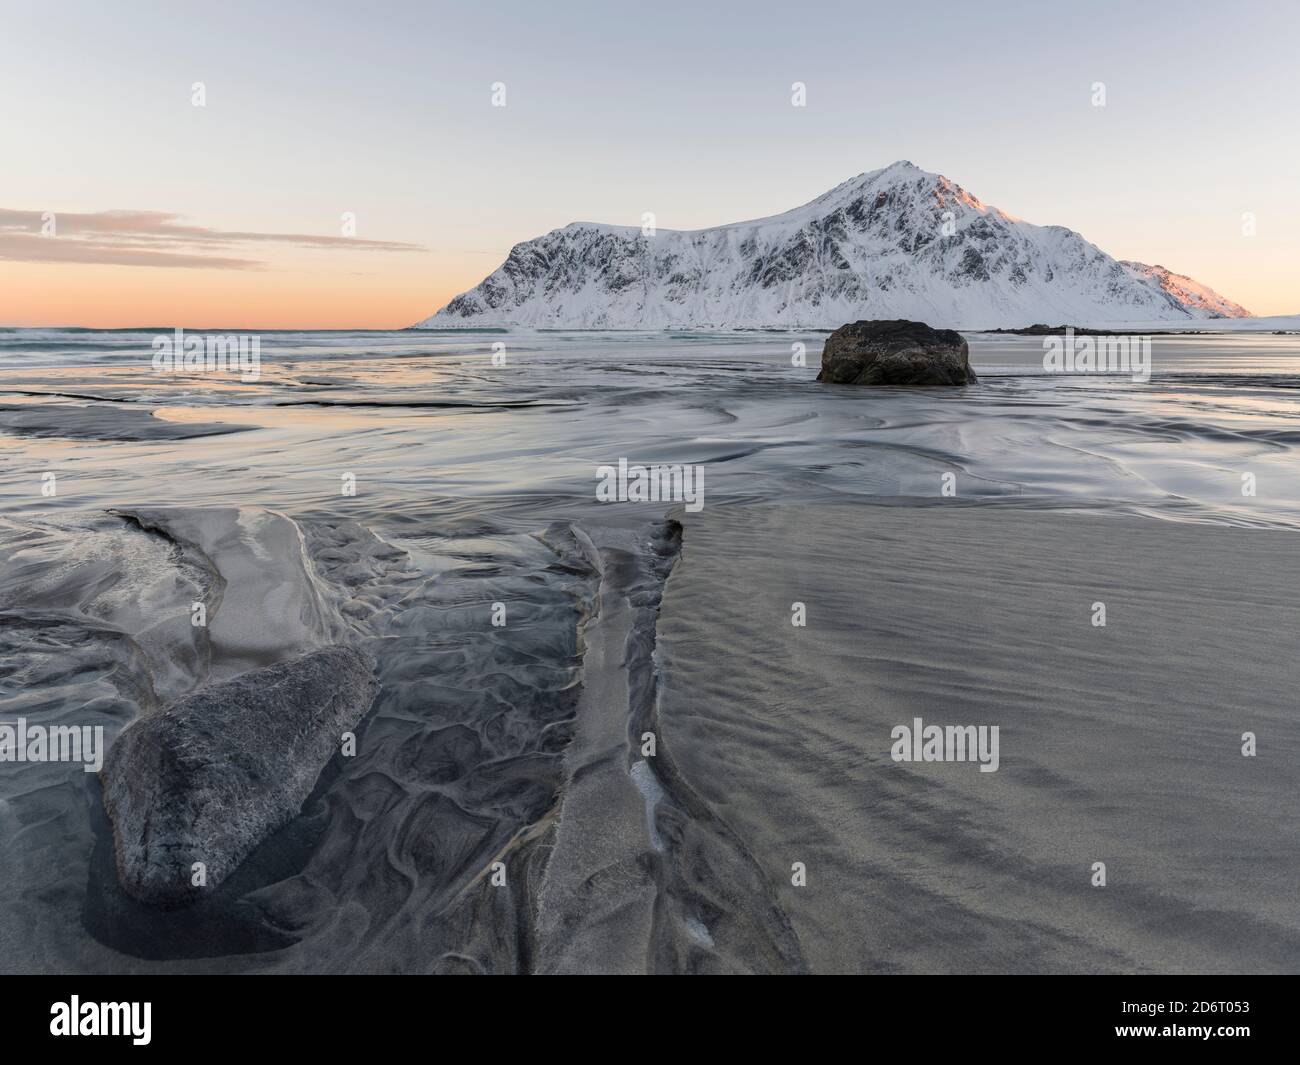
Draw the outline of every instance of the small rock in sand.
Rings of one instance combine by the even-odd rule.
[[[113,825],[119,879],[129,895],[152,905],[172,907],[196,900],[231,874],[257,845],[298,813],[327,762],[370,707],[379,687],[370,659],[352,647],[337,645],[243,674],[189,696],[160,713],[140,720],[124,730],[110,749],[101,776],[105,805]],[[195,863],[203,863],[206,885],[194,886]]]

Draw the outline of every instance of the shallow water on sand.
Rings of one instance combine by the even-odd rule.
[[[1300,529],[1300,337],[1155,337],[1152,380],[1044,375],[1040,338],[970,336],[980,386],[961,390],[855,389],[815,383],[823,335],[262,333],[260,379],[153,371],[150,332],[0,330],[0,718],[104,725],[110,739],[137,717],[253,664],[345,639],[373,653],[382,687],[355,758],[332,761],[300,816],[271,838],[210,898],[178,916],[152,913],[116,888],[111,840],[92,776],[64,763],[0,767],[0,968],[14,970],[565,971],[612,968],[785,971],[805,963],[750,840],[731,837],[691,796],[690,781],[644,759],[637,745],[658,714],[656,623],[666,580],[683,546],[672,503],[599,503],[596,467],[619,463],[701,465],[706,513],[745,505],[777,510],[787,542],[751,552],[769,570],[800,544],[800,517],[853,512],[845,536],[856,537],[868,505],[1126,513],[1182,523]],[[727,648],[736,632],[690,633],[676,669],[706,637]],[[492,861],[510,865],[508,889],[483,890]],[[191,603],[214,603],[208,629],[191,628]],[[509,607],[509,625],[488,622],[495,603]],[[729,692],[740,678],[711,678]]]
[[[704,464],[707,503],[824,500],[867,496],[921,504],[941,499],[945,473],[952,473],[955,498],[1015,505],[1131,508],[1175,519],[1270,525],[1300,523],[1300,336],[1155,337],[1149,384],[1118,376],[1052,376],[1042,373],[1042,339],[972,334],[971,355],[983,386],[957,391],[835,389],[815,383],[822,336],[757,333],[706,335],[574,333],[496,334],[350,333],[262,334],[262,377],[249,384],[228,373],[164,375],[150,368],[150,333],[27,331],[0,333],[0,509],[27,513],[81,506],[218,503],[384,510],[419,502],[451,511],[585,512],[594,506],[595,466],[616,462]],[[57,497],[41,496],[42,473],[58,477]],[[356,496],[342,497],[343,474],[356,477]],[[1255,495],[1242,495],[1242,474],[1254,474]],[[805,346],[807,366],[793,366],[792,348]]]

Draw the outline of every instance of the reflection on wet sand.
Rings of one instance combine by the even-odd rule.
[[[1295,880],[1294,850],[1262,829],[1290,809],[1299,739],[1275,695],[1294,683],[1275,640],[1294,629],[1285,581],[1300,520],[1298,338],[1155,338],[1153,379],[1044,377],[1036,338],[971,337],[980,386],[958,391],[830,389],[790,362],[791,336],[508,336],[505,365],[493,365],[490,335],[264,336],[260,382],[149,372],[148,344],[114,333],[96,351],[89,340],[4,357],[0,375],[0,716],[103,727],[108,736],[205,685],[325,644],[354,643],[372,655],[381,689],[353,756],[331,759],[298,817],[266,839],[211,896],[182,911],[158,913],[122,892],[96,781],[74,765],[0,765],[0,959],[12,971],[791,971],[834,969],[1094,969],[1287,968],[1298,934],[1268,888]],[[959,782],[888,763],[890,726],[961,703],[954,719],[1003,726],[1000,770]],[[600,503],[597,470],[620,463],[695,465],[707,471],[707,506],[697,515],[665,503]],[[1132,861],[1141,834],[1164,869],[1128,869],[1124,887],[1098,902],[1070,878],[1092,852],[1042,851],[1056,829],[1044,810],[1091,818],[1091,849]],[[1225,902],[1222,863],[1180,867],[1174,843],[1221,846],[1232,834],[1252,855],[1251,890]],[[1257,779],[1238,789],[1232,737],[1253,726],[1270,737]],[[1086,610],[1097,598],[1112,602],[1111,655],[1090,646]],[[1205,905],[1241,934],[1236,947],[1193,916]],[[898,938],[922,916],[936,927],[934,943]],[[1175,723],[1164,695],[1199,682]],[[810,863],[807,893],[791,895],[790,864]],[[790,626],[794,600],[809,606],[806,631]],[[1178,878],[1172,900],[1158,901],[1160,874]],[[1215,779],[1218,798],[1198,794],[1192,775]],[[1076,911],[1099,905],[1088,934]]]

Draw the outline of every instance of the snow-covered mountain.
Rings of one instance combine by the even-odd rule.
[[[691,231],[658,230],[649,236],[639,228],[578,222],[515,246],[504,263],[475,288],[458,296],[416,328],[831,328],[863,318],[915,318],[936,327],[974,328],[1093,322],[1164,321],[1246,316],[1248,312],[1191,279],[1159,267],[1117,261],[1068,228],[1028,224],[982,202],[946,178],[902,161],[848,180],[802,207],[768,218]]]

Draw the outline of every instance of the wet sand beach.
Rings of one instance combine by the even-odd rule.
[[[1153,380],[1043,377],[1036,338],[971,338],[980,386],[954,391],[830,388],[790,361],[791,335],[510,337],[507,367],[492,366],[491,336],[295,335],[265,339],[261,381],[151,373],[139,337],[78,333],[0,343],[0,719],[120,731],[201,689],[324,646],[351,644],[373,659],[380,692],[356,731],[356,752],[331,757],[301,809],[195,905],[163,913],[123,893],[97,775],[69,762],[0,762],[0,967],[9,972],[1268,972],[1300,970],[1300,915],[1289,893],[1298,869],[1294,632],[1300,507],[1295,338],[1156,338]],[[699,466],[705,505],[599,501],[597,468],[620,461]],[[923,724],[999,727],[999,765],[893,760],[893,729]]]

